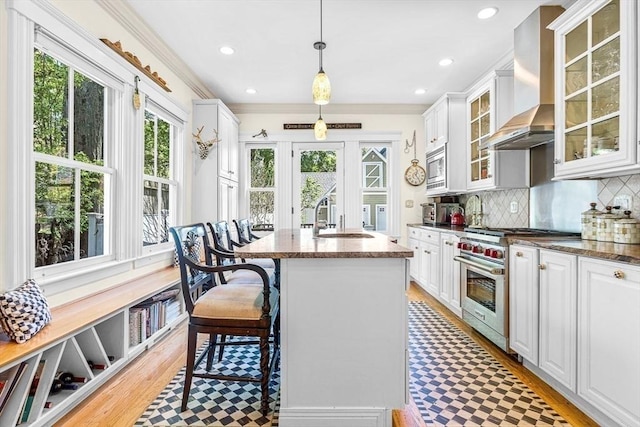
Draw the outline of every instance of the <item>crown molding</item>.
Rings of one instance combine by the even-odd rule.
[[[129,4],[125,1],[119,0],[94,0],[97,4],[119,23],[138,40],[194,92],[203,99],[217,98],[217,96],[193,73],[188,65],[177,56],[155,32],[148,27],[148,26]]]
[[[375,114],[398,115],[421,115],[430,106],[426,104],[330,104],[322,107],[322,114]],[[311,103],[305,104],[293,104],[281,103],[277,104],[271,103],[258,104],[254,103],[248,103],[244,104],[227,104],[228,108],[235,114],[318,114],[318,106]]]

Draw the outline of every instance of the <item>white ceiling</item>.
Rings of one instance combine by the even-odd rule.
[[[332,104],[431,104],[446,91],[463,91],[513,49],[513,29],[537,7],[544,4],[562,4],[564,1],[530,0],[323,0],[323,38],[327,45],[324,55],[324,68],[332,84]],[[318,52],[312,44],[320,39],[320,0],[127,0],[132,8],[214,94],[228,104],[267,103],[300,104],[311,103],[311,84],[318,67]],[[488,6],[497,6],[499,14],[483,22],[476,17],[477,11]],[[236,53],[228,57],[220,53],[219,48],[226,45],[233,47]],[[448,67],[440,67],[437,62],[444,57],[454,58],[454,64]],[[250,86],[258,92],[251,96],[244,91]],[[423,95],[413,94],[418,87],[428,91]]]

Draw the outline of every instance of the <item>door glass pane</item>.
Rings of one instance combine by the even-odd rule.
[[[490,165],[489,158],[483,158],[480,163],[480,175],[481,179],[485,179],[490,178],[489,167]]]
[[[592,43],[594,46],[614,34],[620,30],[619,0],[613,0],[593,15],[592,22]]]
[[[587,81],[587,59],[588,58],[584,57],[566,68],[565,73],[565,95],[568,95],[586,87]]]
[[[480,174],[479,170],[480,170],[479,162],[472,162],[471,165],[471,180],[474,181],[478,181],[480,178]]]
[[[467,295],[468,297],[489,310],[495,313],[496,309],[496,288],[495,281],[482,275],[466,269],[467,273]]]
[[[471,118],[472,120],[478,118],[480,114],[480,99],[478,98],[471,103]]]
[[[593,52],[592,57],[592,82],[597,82],[597,81],[619,71],[620,67],[619,61],[620,53],[620,41],[619,37],[617,37]]]
[[[479,145],[479,141],[473,141],[471,145],[471,160],[477,160],[479,157],[479,151],[478,149]]]
[[[273,230],[275,205],[274,191],[263,191],[249,190],[250,219],[253,229],[265,230],[269,229]]]
[[[599,155],[617,151],[619,148],[618,144],[619,138],[619,117],[614,117],[614,118],[603,121],[592,126],[592,132],[591,155]]]
[[[473,141],[477,140],[480,136],[480,124],[479,120],[476,120],[471,123],[471,141]]]
[[[565,134],[565,156],[564,161],[568,162],[574,160],[586,157],[587,153],[587,127],[582,127]]]
[[[490,106],[490,94],[488,91],[481,95],[480,102],[480,114],[484,114],[489,112]]]
[[[315,220],[323,220],[330,224],[335,224],[335,220],[332,216],[332,206],[335,206],[335,201],[337,173],[337,156],[335,150],[315,150],[311,151],[301,151],[299,169],[301,173],[301,181],[300,198],[301,202],[300,213],[300,222],[304,228],[312,226]],[[317,211],[317,218],[314,217]]]
[[[565,62],[566,64],[587,51],[587,45],[588,41],[587,36],[588,21],[585,21],[565,36]]]
[[[592,119],[596,119],[605,115],[613,113],[619,110],[619,77],[616,77],[593,88],[592,101]]]
[[[565,103],[565,127],[569,128],[586,123],[588,118],[587,115],[588,110],[587,107],[587,92],[582,92],[582,93],[566,100]]]
[[[490,134],[490,116],[491,115],[487,114],[480,118],[480,136],[482,137],[486,136]]]

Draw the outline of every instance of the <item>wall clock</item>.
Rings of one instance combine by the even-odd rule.
[[[426,173],[425,169],[418,165],[418,160],[416,157],[416,131],[414,130],[411,144],[406,140],[405,150],[404,148],[405,153],[408,153],[410,147],[414,147],[414,159],[410,161],[412,164],[406,170],[404,175],[405,179],[409,184],[414,186],[418,186],[424,183],[426,178]]]
[[[426,174],[425,169],[420,166],[417,159],[414,159],[411,161],[412,165],[407,168],[405,172],[405,179],[409,184],[414,186],[418,186],[424,183],[426,178]]]

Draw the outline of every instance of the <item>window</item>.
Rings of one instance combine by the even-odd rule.
[[[255,230],[272,230],[274,225],[275,211],[275,157],[276,149],[268,147],[252,147],[248,148],[249,161],[250,165],[249,172],[249,181],[248,192],[250,221]]]
[[[154,245],[169,242],[169,228],[174,225],[175,212],[175,204],[171,202],[175,197],[177,189],[177,182],[173,180],[171,171],[174,135],[175,130],[173,125],[153,112],[146,109],[144,127],[144,168],[142,236],[144,246]]]
[[[373,146],[363,144],[361,147],[362,174],[361,178],[362,186],[361,192],[362,196],[363,228],[379,231],[387,231],[387,219],[386,206],[388,202],[388,189],[387,187],[388,179],[387,175],[388,171],[388,147],[383,145],[377,144]]]
[[[111,250],[106,232],[110,227],[106,196],[110,191],[111,178],[114,172],[108,165],[108,159],[105,155],[105,133],[107,88],[82,73],[36,48],[34,52],[33,111],[33,151],[35,162],[35,267],[41,267],[109,254]]]

